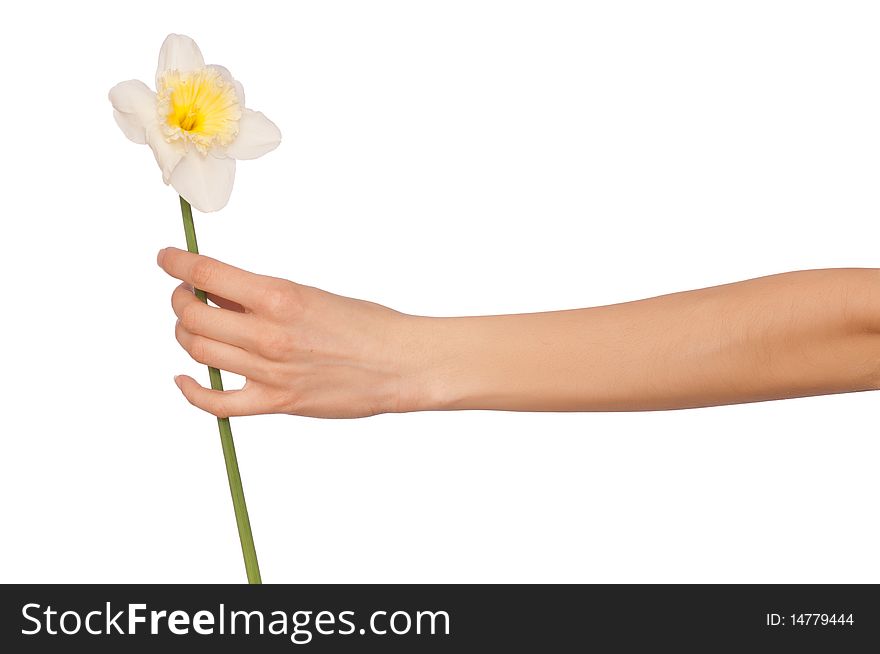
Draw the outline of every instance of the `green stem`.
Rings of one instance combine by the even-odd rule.
[[[251,584],[261,584],[261,578],[240,475],[229,418],[217,418],[225,463],[248,581]],[[180,202],[188,252],[199,254],[191,206],[184,198],[180,197]],[[222,392],[223,388],[221,374],[218,369],[208,366],[211,388]],[[208,302],[204,290],[194,289],[195,295],[203,302]]]

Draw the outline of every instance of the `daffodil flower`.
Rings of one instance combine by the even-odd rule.
[[[277,147],[282,137],[277,126],[261,113],[245,108],[244,89],[223,66],[206,65],[197,44],[187,36],[170,34],[161,47],[156,78],[156,93],[138,80],[125,81],[112,88],[109,94],[116,122],[127,137],[136,143],[149,145],[162,172],[163,180],[178,192],[187,246],[190,252],[199,253],[191,206],[203,212],[217,211],[227,204],[233,185],[237,159],[255,159]],[[222,447],[248,582],[261,584],[261,577],[238,465],[229,418],[217,418]],[[223,391],[220,369],[208,367],[212,390]],[[202,290],[194,289],[194,294],[204,303],[208,297]]]
[[[244,87],[221,65],[206,65],[198,45],[188,36],[172,34],[165,39],[159,54],[155,93],[142,81],[132,80],[119,83],[110,90],[109,97],[116,121],[127,138],[136,143],[149,145],[162,172],[163,181],[171,186],[194,207],[203,212],[212,212],[223,208],[229,200],[235,176],[236,159],[254,159],[274,149],[280,143],[281,133],[277,126],[262,113],[245,108]]]

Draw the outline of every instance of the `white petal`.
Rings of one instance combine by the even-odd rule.
[[[166,70],[177,70],[183,72],[188,72],[202,68],[205,64],[201,51],[193,39],[185,35],[169,34],[166,38],[160,50],[157,71],[157,89],[159,76]]]
[[[156,94],[142,82],[138,80],[129,80],[115,85],[110,91],[108,96],[114,108],[122,113],[135,114],[141,115],[145,121],[150,117],[154,116],[156,111]]]
[[[167,184],[171,183],[171,176],[176,167],[186,153],[186,148],[181,140],[167,141],[164,133],[158,123],[154,123],[147,128],[146,133],[146,141],[152,150],[159,166],[162,171],[163,181]]]
[[[235,159],[221,159],[211,156],[202,155],[195,150],[190,150],[175,167],[171,177],[171,184],[178,193],[200,212],[212,212],[223,208],[228,202],[233,186],[235,171]]]
[[[145,144],[145,129],[141,122],[130,114],[123,114],[118,111],[114,110],[114,119],[127,138],[132,141],[139,144]]]
[[[226,151],[227,155],[236,159],[255,159],[273,150],[281,143],[281,133],[278,127],[262,113],[247,109],[243,109],[239,125],[239,132],[236,138],[228,147]]]
[[[143,82],[136,80],[130,80],[118,84],[111,89],[108,95],[110,101],[114,108],[114,117],[117,123],[127,137],[134,142],[142,144],[146,143],[145,131],[146,127],[156,120],[156,94],[147,87]]]

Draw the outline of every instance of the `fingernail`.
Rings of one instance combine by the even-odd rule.
[[[178,388],[182,390],[182,388],[180,378],[182,376],[178,375],[175,375],[174,377],[174,381]]]
[[[157,257],[157,265],[161,266],[163,261],[166,249],[165,247],[158,252]]]

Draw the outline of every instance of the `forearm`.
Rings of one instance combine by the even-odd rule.
[[[420,369],[409,372],[401,400],[403,409],[489,409],[539,411],[623,411],[683,408],[872,389],[877,385],[880,368],[880,339],[874,325],[880,322],[880,271],[869,269],[836,269],[794,272],[626,303],[578,310],[500,316],[414,319],[422,344],[417,358]]]

